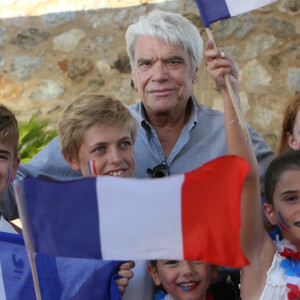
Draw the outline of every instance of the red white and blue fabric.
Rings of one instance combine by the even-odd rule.
[[[217,0],[196,0],[197,5],[200,13],[203,25],[210,28],[210,24],[211,24],[219,20],[225,19],[247,12],[261,7],[269,4],[278,0]]]
[[[114,279],[121,277],[117,274],[119,267],[122,262],[116,261],[106,261],[91,259],[67,258],[54,257],[47,255],[39,254],[35,256],[35,260],[42,300],[65,299],[75,300],[83,299],[120,300],[122,296]],[[22,299],[29,300],[36,299],[30,264],[22,235],[3,232],[0,232],[0,300],[11,300]]]
[[[208,163],[196,170],[185,174],[156,179],[130,179],[104,176],[85,178],[70,182],[53,182],[32,178],[27,178],[15,184],[16,195],[21,189],[24,193],[18,200],[24,202],[27,218],[26,222],[32,238],[35,252],[64,257],[96,258],[106,260],[145,260],[152,259],[199,260],[225,266],[240,267],[248,263],[241,249],[239,237],[240,227],[240,198],[244,180],[250,168],[246,161],[236,156],[224,156]]]
[[[282,239],[284,240],[279,240],[278,234],[275,241],[276,248],[278,252],[281,256],[286,257],[280,262],[280,266],[284,269],[286,280],[286,285],[289,290],[287,297],[290,300],[300,300],[300,251],[298,251],[294,245],[290,244],[288,240]]]

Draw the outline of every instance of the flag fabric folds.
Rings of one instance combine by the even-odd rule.
[[[27,299],[31,299],[35,300],[35,294],[29,262],[28,257],[24,243],[23,236],[16,234],[0,232],[0,299],[4,300]]]
[[[196,0],[197,5],[200,13],[203,25],[210,28],[210,24],[211,24],[219,20],[225,19],[253,10],[277,1],[278,0],[218,0]]]
[[[242,252],[239,241],[240,221],[240,198],[244,180],[249,170],[249,164],[238,156],[225,156],[216,159],[189,173],[157,179],[143,179],[104,177],[85,178],[70,182],[54,182],[31,178],[26,178],[14,184],[19,210],[21,201],[25,207],[29,232],[35,252],[49,255],[110,260],[142,260],[153,259],[200,260],[223,266],[240,267],[247,264],[247,260]]]
[[[85,259],[54,257],[42,254],[38,254],[35,258],[42,300],[65,299],[71,300],[92,299],[119,300],[122,296],[114,280],[119,275],[116,275],[121,262],[117,261],[112,262],[90,259]],[[3,300],[35,300],[36,298],[30,265],[24,242],[23,235],[0,232],[0,299]]]

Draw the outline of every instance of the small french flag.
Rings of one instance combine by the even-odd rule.
[[[92,176],[96,176],[97,174],[96,164],[95,160],[91,160],[88,162],[89,174]]]
[[[241,249],[239,237],[240,225],[240,200],[243,183],[249,169],[248,163],[239,156],[224,156],[206,164],[197,170],[185,174],[156,179],[117,178],[108,176],[100,176],[69,182],[53,182],[32,178],[26,178],[15,183],[18,205],[21,209],[20,200],[25,207],[27,219],[21,221],[29,226],[29,235],[32,239],[34,252],[66,257],[97,258],[105,260],[146,260],[150,259],[199,260],[219,265],[238,267],[246,265],[247,261]]]
[[[197,5],[201,16],[202,22],[204,26],[210,28],[210,24],[211,24],[219,20],[225,19],[259,8],[277,1],[278,0],[196,0]]]

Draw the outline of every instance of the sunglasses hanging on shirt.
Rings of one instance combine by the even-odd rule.
[[[156,166],[152,169],[148,168],[147,171],[148,174],[151,174],[151,177],[154,178],[158,178],[167,176],[171,175],[169,173],[169,168],[166,162],[164,160],[163,162]]]

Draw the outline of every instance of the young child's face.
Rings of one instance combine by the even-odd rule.
[[[202,300],[206,298],[206,292],[209,286],[210,282],[212,267],[209,263],[203,263],[199,261],[189,261],[185,260],[181,261],[163,260],[157,260],[156,268],[149,264],[148,266],[148,270],[152,277],[154,281],[155,285],[160,286],[158,285],[162,284],[166,291],[171,295],[177,300]]]
[[[17,169],[20,161],[19,157],[15,157],[14,153],[13,144],[12,142],[3,142],[0,137],[0,203],[6,189],[7,189],[11,181],[11,180],[15,178]]]
[[[298,111],[296,115],[295,122],[293,130],[293,133],[295,140],[299,142],[300,144],[300,111]]]
[[[300,111],[298,111],[296,115],[295,120],[294,126],[292,129],[292,133],[288,132],[286,135],[286,140],[289,145],[291,149],[298,150],[300,150]]]
[[[88,177],[98,175],[125,177],[132,177],[134,170],[134,147],[130,132],[129,130],[112,125],[108,125],[104,126],[92,126],[86,131],[85,136],[78,153],[78,159],[72,159],[71,162],[65,157],[71,167],[75,170],[81,170],[84,177]],[[90,161],[94,166],[95,172],[91,172],[89,165]]]
[[[273,194],[273,206],[271,206],[268,217],[270,221],[273,225],[277,224],[280,228],[282,233],[282,237],[288,240],[293,244],[299,249],[300,245],[300,169],[291,169],[283,172],[279,178]]]

